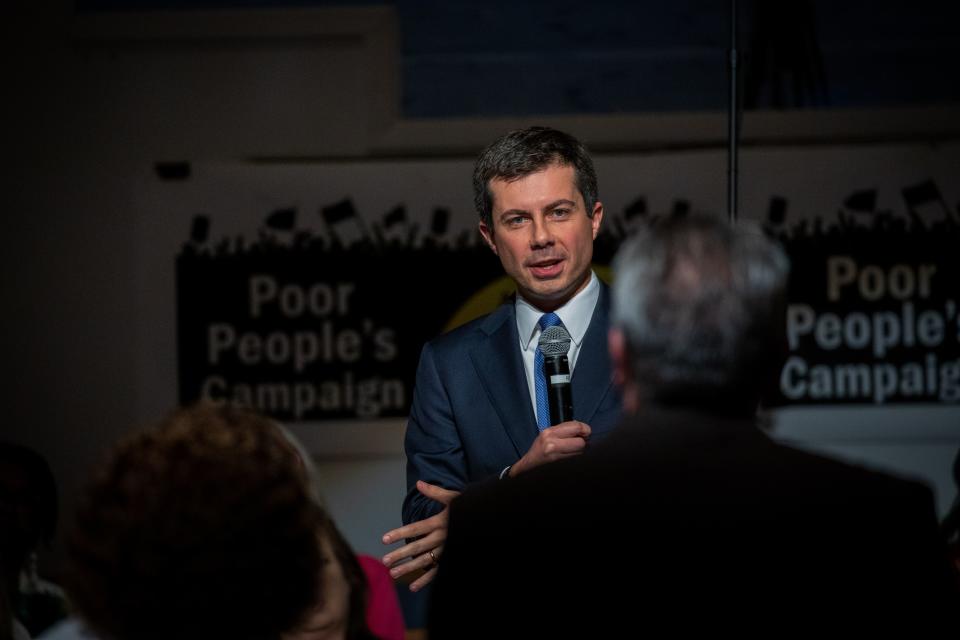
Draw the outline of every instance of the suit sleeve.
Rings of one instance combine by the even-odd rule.
[[[405,436],[405,451],[407,459],[407,494],[404,500],[402,514],[404,525],[432,516],[442,510],[442,505],[420,494],[415,485],[418,479],[452,490],[463,490],[467,481],[466,464],[463,447],[451,401],[438,367],[434,350],[429,343],[423,349],[417,371],[413,399]]]

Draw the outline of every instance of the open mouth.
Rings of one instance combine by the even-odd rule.
[[[549,278],[557,275],[562,271],[563,259],[552,259],[550,260],[544,260],[529,265],[529,269],[536,278]]]

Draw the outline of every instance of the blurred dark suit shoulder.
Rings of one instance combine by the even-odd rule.
[[[658,621],[676,628],[760,628],[762,620],[791,621],[802,626],[843,625],[862,629],[901,625],[957,624],[948,613],[959,609],[956,576],[946,561],[945,546],[938,532],[931,491],[922,484],[859,468],[775,443],[749,421],[711,417],[700,413],[662,411],[625,421],[610,437],[581,456],[546,465],[514,479],[481,485],[453,501],[449,532],[431,606],[431,638],[534,634],[538,636],[621,633]]]

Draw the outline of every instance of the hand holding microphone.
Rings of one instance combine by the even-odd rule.
[[[542,430],[527,453],[509,469],[509,475],[512,476],[545,463],[581,453],[586,446],[591,430],[588,424],[573,420],[573,404],[571,388],[571,376],[567,354],[570,348],[571,338],[567,330],[561,325],[544,328],[539,340],[539,348],[543,356],[543,373],[546,380],[550,414],[552,426]]]

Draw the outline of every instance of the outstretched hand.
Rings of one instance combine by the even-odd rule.
[[[382,562],[390,569],[391,576],[395,579],[417,570],[426,571],[409,585],[410,590],[416,592],[431,582],[436,575],[437,565],[447,533],[449,504],[460,492],[430,484],[421,480],[415,485],[421,494],[446,506],[441,512],[433,516],[387,532],[382,538],[383,544],[391,544],[401,540],[413,538],[417,539],[388,553],[382,558]]]

